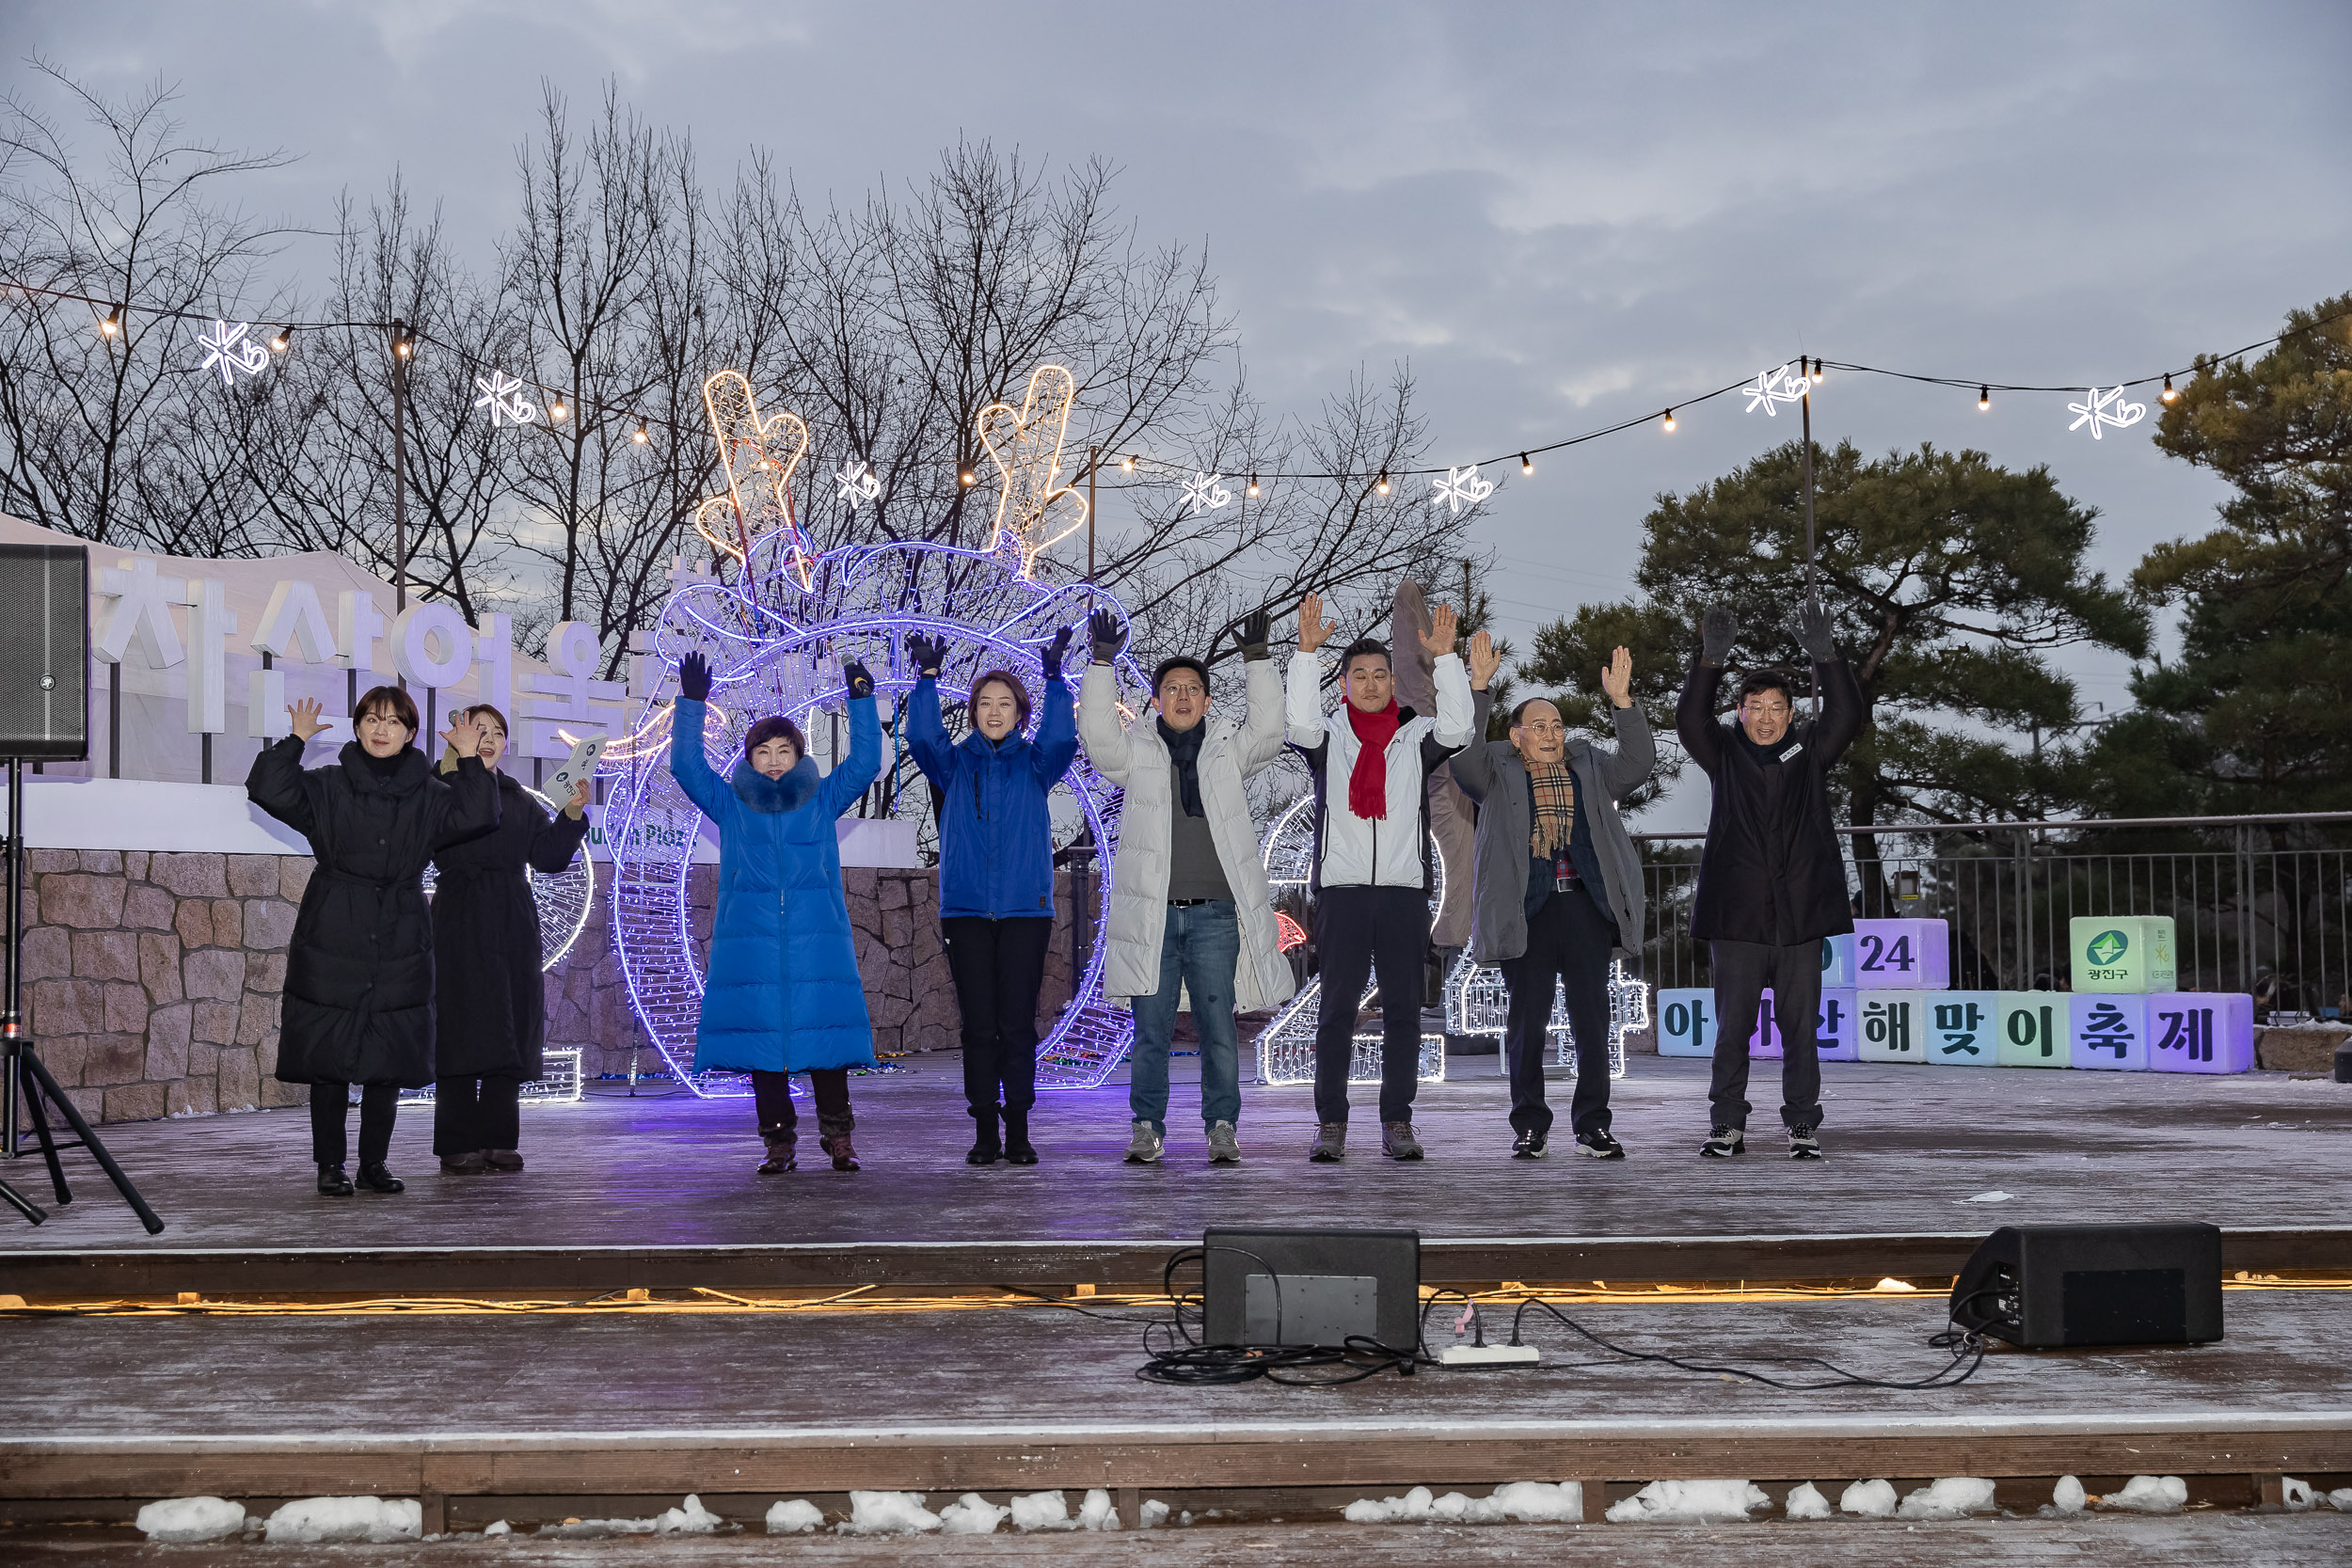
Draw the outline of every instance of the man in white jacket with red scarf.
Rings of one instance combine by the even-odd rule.
[[[1398,706],[1387,645],[1368,638],[1350,644],[1341,657],[1344,703],[1327,717],[1322,707],[1319,649],[1337,628],[1323,619],[1319,595],[1308,594],[1299,609],[1299,650],[1292,661],[1286,694],[1287,740],[1311,763],[1316,791],[1314,880],[1321,994],[1316,1040],[1315,1102],[1319,1130],[1309,1158],[1324,1164],[1343,1159],[1356,1023],[1367,980],[1378,977],[1383,1030],[1380,1113],[1383,1152],[1395,1160],[1420,1160],[1423,1152],[1410,1122],[1420,1057],[1422,977],[1430,932],[1430,848],[1426,800],[1427,774],[1471,740],[1472,702],[1466,667],[1454,650],[1458,616],[1450,606],[1438,607],[1422,647],[1434,657],[1435,717]]]

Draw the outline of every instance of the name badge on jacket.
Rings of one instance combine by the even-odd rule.
[[[1799,754],[1804,749],[1802,741],[1790,745],[1778,754],[1778,760],[1786,763]]]

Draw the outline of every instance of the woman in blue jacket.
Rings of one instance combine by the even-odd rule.
[[[851,750],[830,775],[820,776],[798,727],[781,716],[759,720],[746,736],[745,755],[724,781],[709,766],[702,744],[711,673],[700,654],[689,654],[679,664],[680,696],[673,721],[671,772],[686,794],[721,830],[719,893],[695,1053],[695,1069],[750,1072],[766,1155],[759,1173],[775,1174],[794,1169],[797,1117],[787,1086],[790,1073],[807,1071],[818,1111],[820,1145],[837,1171],[857,1171],[847,1078],[850,1067],[873,1067],[872,1033],[846,908],[834,822],[880,771],[881,735],[870,674],[858,662],[846,663]]]
[[[946,645],[914,634],[907,642],[920,676],[908,706],[909,749],[934,787],[939,827],[941,924],[961,1012],[965,1093],[978,1131],[967,1163],[985,1166],[1001,1156],[1017,1165],[1037,1164],[1027,1122],[1034,1101],[1038,1001],[1054,918],[1053,847],[1048,795],[1072,766],[1077,746],[1072,699],[1059,669],[1073,632],[1065,626],[1043,653],[1043,711],[1033,740],[1025,737],[1031,704],[1020,679],[1005,670],[989,671],[975,679],[968,709],[974,734],[951,746],[943,724],[936,683]]]

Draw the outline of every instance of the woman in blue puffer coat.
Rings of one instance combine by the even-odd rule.
[[[719,893],[696,1046],[695,1069],[750,1072],[766,1155],[759,1173],[776,1174],[794,1169],[797,1117],[788,1089],[790,1073],[807,1071],[818,1116],[820,1145],[837,1171],[857,1171],[847,1078],[850,1068],[874,1066],[872,1033],[846,908],[834,820],[880,773],[881,736],[871,676],[860,663],[846,663],[851,745],[849,755],[821,778],[798,727],[781,716],[759,720],[746,736],[745,754],[724,781],[709,766],[702,744],[711,673],[700,654],[689,654],[679,664],[680,693],[673,722],[671,770],[683,791],[721,830]]]
[[[1028,692],[1010,672],[993,669],[976,677],[968,708],[973,734],[952,746],[943,725],[936,680],[947,647],[917,634],[907,641],[920,677],[908,705],[909,748],[935,790],[940,843],[940,907],[944,942],[959,1000],[965,1093],[978,1132],[966,1162],[986,1166],[1001,1155],[1015,1165],[1038,1163],[1027,1122],[1035,1101],[1038,1002],[1054,919],[1053,847],[1048,795],[1072,766],[1077,747],[1073,704],[1059,669],[1073,631],[1065,626],[1042,654],[1042,713],[1033,740],[1025,736],[1030,716]]]

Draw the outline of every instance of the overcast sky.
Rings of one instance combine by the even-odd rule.
[[[2275,332],[2283,313],[2352,285],[2352,5],[2315,3],[1716,6],[1226,5],[1088,7],[501,0],[24,5],[0,9],[10,61],[38,54],[109,92],[176,78],[192,132],[303,157],[249,193],[258,211],[324,225],[337,190],[373,191],[398,167],[488,264],[490,241],[515,215],[514,146],[530,129],[543,77],[588,108],[608,74],[653,123],[691,130],[713,185],[755,142],[772,148],[809,194],[921,175],[961,133],[1059,160],[1104,154],[1125,170],[1116,193],[1147,239],[1205,243],[1237,323],[1252,388],[1278,411],[1304,411],[1358,368],[1410,359],[1441,462],[1489,457],[1644,413],[1803,353],[1978,379],[2081,384],[2146,374]],[[1497,588],[1511,631],[1627,590],[1649,498],[1706,482],[1793,433],[1727,398],[1689,413],[1672,436],[1646,427],[1577,449],[1506,484],[1481,533],[1509,570]],[[1921,442],[1976,446],[2011,467],[2048,464],[2068,494],[2100,510],[2099,565],[2121,578],[2152,542],[2205,529],[2221,490],[2131,432],[2096,442],[2068,430],[2065,396],[2008,396],[1981,415],[1971,393],[1834,376],[1816,399],[1817,436],[1879,452]],[[2074,657],[2088,701],[2125,699],[2120,660]]]

